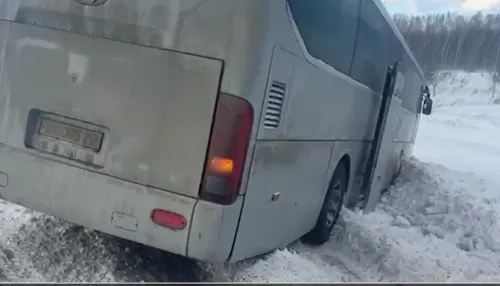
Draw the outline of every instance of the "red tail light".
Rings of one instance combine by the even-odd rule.
[[[253,109],[250,103],[240,98],[225,94],[221,94],[216,108],[215,115],[205,171],[202,181],[200,192],[200,198],[213,202],[227,205],[233,203],[239,194],[242,176],[253,124]]]
[[[160,226],[172,229],[173,230],[182,230],[186,227],[187,223],[187,221],[185,217],[177,213],[172,212],[170,211],[158,209],[154,209],[151,214],[151,218],[154,223]]]

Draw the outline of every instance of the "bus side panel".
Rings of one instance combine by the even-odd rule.
[[[275,12],[274,18],[277,24],[273,27],[276,44],[292,54],[297,55],[297,60],[295,61],[293,85],[287,99],[286,106],[282,114],[282,124],[272,133],[260,129],[258,139],[305,140],[373,140],[375,123],[381,99],[377,92],[373,92],[366,86],[355,81],[319,60],[312,58],[304,47],[300,44],[303,39],[299,39],[299,31],[294,31],[293,24],[293,17],[287,13],[287,1],[271,1]],[[346,40],[340,36],[339,41]]]
[[[257,141],[255,150],[246,195],[232,257],[232,261],[236,261],[267,252],[277,248],[284,247],[312,229],[319,213],[319,198],[323,192],[326,172],[330,159],[331,151],[334,147],[334,143],[326,141]]]
[[[425,83],[418,69],[404,49],[402,49],[402,59],[400,63],[400,71],[404,77],[402,91],[399,97],[402,99],[402,104],[397,106],[399,116],[396,131],[394,138],[393,150],[388,156],[390,170],[387,173],[391,176],[387,176],[384,186],[385,189],[392,183],[398,174],[403,163],[402,160],[413,155],[413,148],[418,128],[420,116],[421,104],[421,88]]]
[[[334,149],[333,152],[339,156],[338,160],[332,160],[332,168],[336,168],[336,164],[346,153],[350,157],[351,168],[349,189],[346,198],[346,205],[356,202],[361,192],[361,185],[365,174],[366,162],[369,153],[370,143],[373,139],[376,119],[381,102],[379,94],[337,72],[320,68],[302,59],[297,58],[293,84],[283,117],[283,125],[279,137],[288,140],[322,140],[336,142],[341,146],[346,146],[342,149]],[[326,176],[327,181],[331,178]]]
[[[401,106],[399,113],[400,117],[399,119],[397,132],[394,138],[395,142],[400,142],[413,143],[413,138],[415,129],[417,125],[418,115]],[[412,92],[415,93],[415,91]]]
[[[290,22],[286,7],[286,1],[270,1],[274,21],[271,27],[275,48],[262,115],[260,116],[259,130],[246,191],[246,196],[231,260],[236,261],[284,246],[308,232],[314,225],[319,213],[322,200],[334,169],[341,157],[347,153],[352,153],[351,172],[362,172],[363,155],[373,137],[374,124],[380,102],[380,98],[377,93],[317,61],[310,61],[306,58]],[[279,121],[266,120],[266,115],[274,115],[276,110],[271,97],[277,95],[270,88],[277,81],[278,93],[284,94],[284,99],[280,102]],[[275,60],[279,57],[286,58],[287,54],[296,56],[291,67],[292,60]],[[342,143],[344,153],[336,148],[338,143]],[[352,180],[359,181],[360,175],[350,176]],[[288,82],[289,73],[293,69],[292,81]],[[353,183],[354,188],[359,187],[360,183]]]
[[[302,60],[297,60],[294,79],[294,86],[288,104],[288,108],[284,116],[284,123],[282,137],[288,140],[331,140],[354,141],[373,140],[375,121],[380,104],[380,96],[362,85],[338,73],[329,72],[314,66]]]
[[[203,261],[220,262],[224,262],[229,258],[232,248],[244,197],[240,196],[234,204],[227,206],[223,206],[204,201],[197,201],[194,209],[187,249],[187,256],[193,258]]]
[[[302,59],[296,59],[293,68],[293,76],[291,82],[287,83],[287,78],[289,61],[276,60],[276,56],[283,52],[277,52],[273,61],[270,75],[269,86],[277,79],[286,83],[286,91],[279,125],[275,130],[266,129],[266,106],[261,118],[261,126],[248,181],[246,196],[232,257],[234,261],[282,247],[308,232],[315,224],[326,189],[336,164],[345,153],[353,153],[352,170],[363,171],[360,165],[366,146],[364,139],[369,140],[373,136],[370,125],[373,107],[378,104],[378,97],[367,88],[317,67]],[[344,154],[335,148],[336,142],[345,143]],[[337,158],[332,161],[332,151]],[[354,180],[360,180],[355,176],[349,176]],[[270,101],[271,93],[265,98]],[[354,187],[360,186],[355,182]]]
[[[247,184],[245,199],[232,257],[232,260],[238,260],[283,246],[291,242],[312,228],[317,215],[319,197],[323,189],[324,177],[329,161],[333,142],[288,141],[276,139],[272,140],[256,141]],[[265,110],[260,117],[259,136],[270,137],[279,136],[281,130],[280,121],[269,120],[277,111],[286,112],[288,97],[292,91],[292,82],[294,74],[295,56],[277,47],[273,54],[266,97]],[[283,89],[276,90],[277,84]],[[275,126],[269,123],[279,123]],[[287,222],[294,220],[292,224]]]
[[[417,130],[418,130],[419,121],[422,104],[421,92],[421,88],[425,83],[417,68],[407,53],[403,57],[401,68],[405,78],[405,82],[402,94],[403,102],[402,108],[404,108],[403,112],[404,116],[403,121],[404,126],[397,136],[398,141],[401,141],[414,143]]]

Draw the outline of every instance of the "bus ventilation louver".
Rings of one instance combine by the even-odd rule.
[[[264,123],[264,127],[267,129],[275,129],[279,126],[281,119],[283,106],[285,98],[286,92],[286,84],[277,81],[273,81],[270,87],[269,91],[267,104]]]

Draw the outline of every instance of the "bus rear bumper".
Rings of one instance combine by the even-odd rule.
[[[203,261],[224,261],[228,259],[232,246],[242,199],[231,206],[220,206],[188,197],[132,183],[65,164],[20,150],[15,150],[8,147],[0,147],[0,198],[4,200],[89,228],[173,253]],[[185,228],[177,231],[156,225],[151,219],[151,212],[155,209],[163,209],[185,216],[187,223]]]

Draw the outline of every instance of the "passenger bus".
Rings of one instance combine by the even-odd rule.
[[[403,159],[411,155],[421,113],[429,114],[432,103],[419,66],[379,0],[29,0],[0,0],[0,198],[5,200],[95,230],[201,261],[237,261],[272,251],[301,238],[310,244],[323,244],[328,240],[343,205],[373,210],[381,190],[389,186]]]

